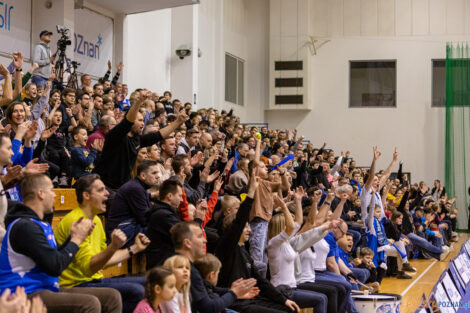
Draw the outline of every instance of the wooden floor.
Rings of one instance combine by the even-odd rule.
[[[426,260],[419,259],[411,260],[410,264],[417,269],[417,273],[412,275],[413,279],[404,280],[393,278],[385,278],[382,282],[380,292],[398,294],[402,296],[401,313],[410,313],[415,311],[424,292],[428,296],[441,274],[447,267],[449,263],[459,252],[462,244],[464,244],[470,236],[470,234],[465,233],[461,233],[459,241],[454,244],[453,249],[444,260],[438,261],[434,259]]]

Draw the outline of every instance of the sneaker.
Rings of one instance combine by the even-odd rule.
[[[441,253],[440,258],[441,261],[445,259],[448,255],[450,251],[450,248],[448,246],[444,245],[442,247],[443,252]]]
[[[405,271],[399,271],[397,276],[396,277],[396,278],[401,279],[412,279],[412,277],[404,272]]]
[[[415,273],[416,272],[416,268],[412,267],[409,263],[404,263],[402,269],[402,270],[407,272],[411,272]]]
[[[61,176],[59,179],[59,186],[62,187],[68,187],[67,177],[65,176]]]
[[[59,185],[59,179],[57,175],[52,181],[54,188],[57,188]]]

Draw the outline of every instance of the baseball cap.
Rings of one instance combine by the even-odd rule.
[[[53,33],[47,30],[44,30],[40,32],[39,36],[40,38],[44,35],[52,35]]]

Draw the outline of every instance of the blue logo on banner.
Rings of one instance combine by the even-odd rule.
[[[0,29],[2,29],[10,31],[11,23],[11,11],[12,11],[14,7],[10,5],[10,7],[6,2],[0,1]]]
[[[99,33],[96,43],[91,42],[86,40],[83,35],[75,33],[74,36],[74,52],[94,59],[99,59],[100,57],[100,47],[102,43],[103,38],[102,37]]]

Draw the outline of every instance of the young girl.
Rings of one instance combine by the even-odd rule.
[[[145,298],[139,302],[133,313],[161,313],[163,312],[161,307],[163,302],[172,300],[175,296],[177,292],[175,275],[170,271],[161,267],[156,267],[148,271],[147,276],[145,292]]]
[[[177,292],[171,301],[165,302],[161,305],[162,313],[191,313],[191,308],[189,299],[190,281],[190,263],[188,259],[184,256],[178,255],[169,258],[164,262],[163,267],[168,270],[172,271],[176,279],[176,286]]]

